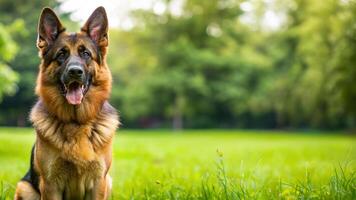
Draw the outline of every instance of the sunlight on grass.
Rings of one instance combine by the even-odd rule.
[[[355,199],[356,195],[355,155],[356,141],[355,137],[343,134],[299,133],[262,131],[227,131],[221,130],[199,131],[185,131],[181,133],[173,133],[163,130],[133,131],[118,131],[114,148],[114,161],[111,171],[114,181],[113,199],[304,199]],[[0,128],[0,182],[2,186],[0,190],[0,196],[13,195],[15,183],[26,173],[29,162],[30,150],[34,141],[34,131],[29,129]]]

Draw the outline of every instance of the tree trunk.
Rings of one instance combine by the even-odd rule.
[[[175,130],[175,131],[183,129],[183,116],[182,112],[183,106],[183,98],[177,95],[175,99],[173,111],[173,120],[172,122],[173,130]]]

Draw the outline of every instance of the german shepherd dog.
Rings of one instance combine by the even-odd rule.
[[[112,160],[112,149],[114,133],[119,124],[117,112],[108,102],[110,94],[112,77],[106,62],[108,39],[108,21],[104,7],[99,7],[92,14],[78,33],[67,33],[56,14],[49,8],[44,8],[39,19],[37,44],[41,61],[37,80],[36,93],[40,98],[31,111],[30,118],[36,131],[36,139],[31,156],[30,169],[17,185],[15,196],[15,200],[32,200],[39,199],[43,200],[82,199],[108,199],[111,191],[111,178],[108,173]]]

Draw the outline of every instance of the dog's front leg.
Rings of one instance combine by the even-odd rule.
[[[105,200],[109,199],[111,191],[112,183],[111,177],[107,174],[106,176],[95,181],[93,191],[92,199],[95,200]]]
[[[58,186],[57,186],[54,184],[47,181],[44,181],[42,178],[40,185],[41,200],[62,200],[62,193]]]

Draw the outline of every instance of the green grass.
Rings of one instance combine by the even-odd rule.
[[[161,130],[139,131],[119,131],[114,146],[114,161],[111,171],[114,180],[113,199],[356,199],[356,138],[350,135],[331,133],[326,134],[318,133],[303,133],[263,131],[214,130],[186,131],[179,133]],[[31,147],[34,141],[34,131],[30,129],[0,128],[0,199],[12,199],[15,184],[24,174],[28,168]]]

